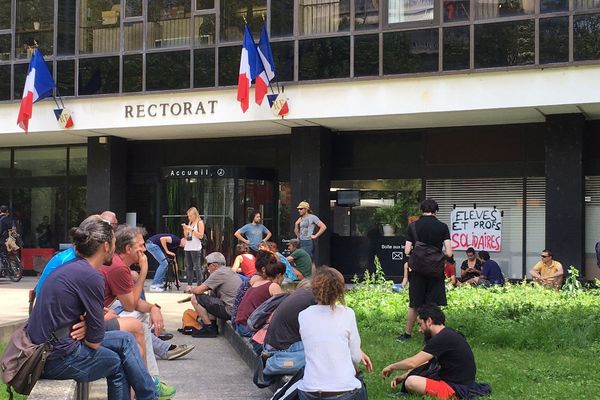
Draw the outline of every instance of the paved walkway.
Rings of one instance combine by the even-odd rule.
[[[182,359],[170,361],[158,360],[162,380],[177,388],[176,400],[261,399],[269,399],[272,393],[267,389],[258,389],[251,381],[252,373],[236,352],[232,350],[227,341],[221,337],[210,339],[196,339],[179,333],[175,330],[181,326],[181,316],[184,310],[191,307],[190,303],[177,304],[177,300],[188,297],[181,292],[174,291],[169,293],[147,293],[148,301],[160,304],[162,308],[166,329],[174,334],[173,344],[192,344],[196,346],[195,350]],[[26,318],[28,313],[28,291],[36,285],[37,277],[24,277],[20,283],[13,283],[5,279],[0,279],[0,324],[7,323]],[[91,399],[102,399],[106,397],[104,387],[93,386]]]

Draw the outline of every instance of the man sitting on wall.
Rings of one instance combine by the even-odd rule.
[[[548,288],[560,289],[562,285],[564,273],[563,267],[561,263],[553,259],[552,251],[545,249],[541,253],[541,260],[535,264],[530,273],[534,281]]]
[[[290,251],[290,255],[287,258],[287,260],[295,265],[294,272],[299,279],[309,278],[312,274],[312,259],[308,252],[301,248],[300,247],[300,241],[297,239],[293,239],[288,242],[288,250]]]

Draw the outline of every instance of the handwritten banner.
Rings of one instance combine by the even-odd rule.
[[[501,252],[501,239],[502,217],[500,210],[493,208],[455,208],[451,213],[451,244],[453,250],[465,250],[471,246],[476,250],[485,250],[491,252]]]

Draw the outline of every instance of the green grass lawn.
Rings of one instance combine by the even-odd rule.
[[[524,284],[520,284],[497,289],[463,288],[448,291],[448,306],[444,308],[447,319],[446,325],[462,332],[473,349],[477,365],[477,381],[492,385],[492,399],[600,399],[600,375],[598,367],[600,358],[600,290],[581,290],[573,292],[559,292]],[[347,302],[356,312],[363,349],[372,359],[375,372],[365,375],[370,399],[385,399],[394,398],[388,380],[384,381],[378,376],[381,369],[391,363],[413,355],[422,349],[423,337],[415,330],[412,341],[402,343],[396,342],[394,337],[403,332],[408,300],[408,293],[393,293],[381,278],[367,277],[366,283],[361,284],[347,294]]]

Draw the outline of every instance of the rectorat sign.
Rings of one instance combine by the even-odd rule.
[[[209,100],[207,101],[190,102],[156,103],[146,104],[124,105],[124,112],[125,118],[144,118],[148,117],[152,118],[159,117],[174,117],[190,115],[197,115],[214,114],[218,100]]]

